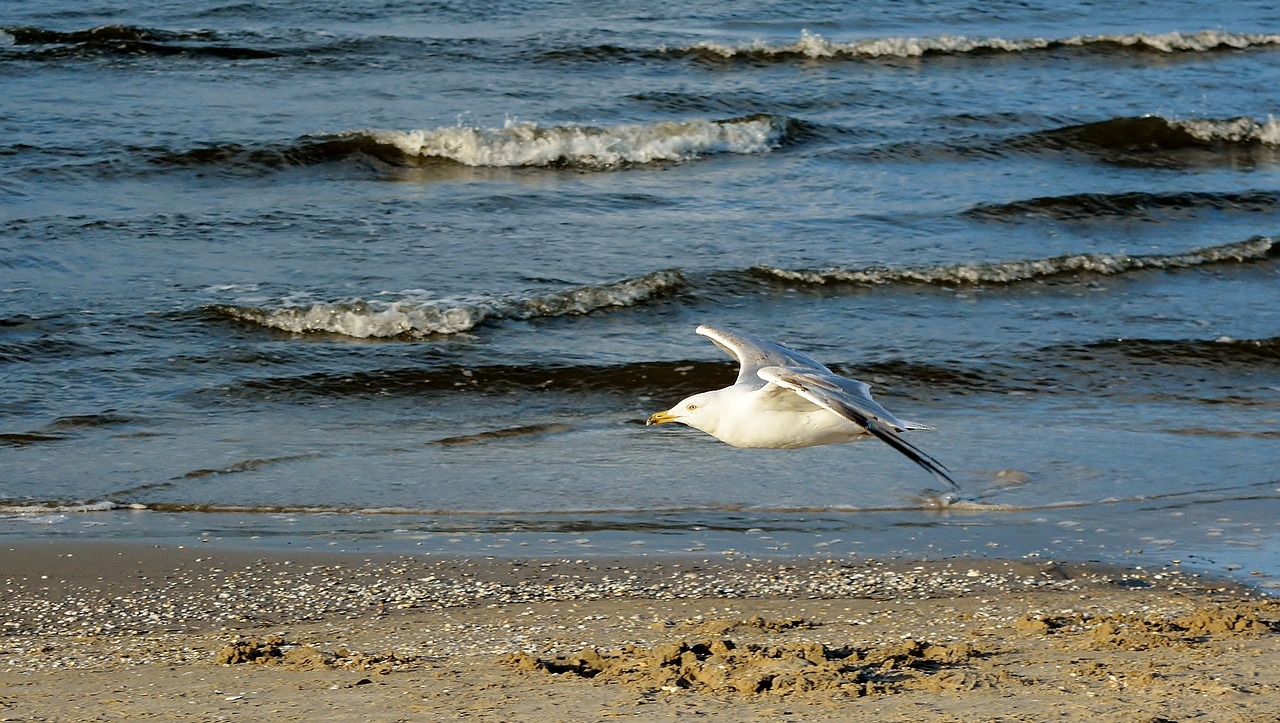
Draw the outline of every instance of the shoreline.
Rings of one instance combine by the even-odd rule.
[[[712,720],[841,719],[860,720],[1088,719],[1100,716],[1179,720],[1194,710],[1215,720],[1268,720],[1280,685],[1280,601],[1238,582],[1174,568],[1138,569],[1038,560],[709,559],[701,556],[568,559],[451,557],[304,551],[290,552],[118,543],[51,542],[0,545],[3,579],[0,692],[0,719],[43,720],[158,717],[177,720],[217,720],[245,714],[282,720],[560,720],[568,709],[587,719],[622,717],[646,720],[696,716]]]
[[[326,514],[285,516],[230,513],[166,513],[132,510],[63,515],[43,528],[30,519],[7,520],[0,547],[53,541],[113,544],[151,544],[251,550],[283,555],[303,551],[380,555],[387,554],[513,558],[564,558],[708,556],[738,559],[896,559],[956,557],[1010,559],[1080,560],[1130,567],[1176,566],[1280,590],[1280,565],[1270,552],[1280,512],[1273,482],[1249,486],[1247,497],[1146,508],[1152,501],[1139,498],[1079,506],[984,511],[951,509],[859,511],[817,510],[778,517],[772,512],[750,509],[663,514],[643,521],[633,515],[592,520],[557,514],[536,514],[520,523],[476,517],[471,525],[437,527],[435,518],[391,513],[334,517]]]

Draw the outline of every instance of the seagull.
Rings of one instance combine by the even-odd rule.
[[[945,466],[901,436],[909,430],[929,430],[933,427],[900,419],[873,400],[868,383],[840,376],[807,355],[762,338],[703,325],[695,330],[739,361],[740,369],[734,385],[689,396],[668,410],[653,413],[646,425],[680,422],[738,448],[792,449],[854,441],[873,434],[958,491],[959,487]]]

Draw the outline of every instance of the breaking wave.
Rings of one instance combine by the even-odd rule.
[[[1015,53],[1077,48],[1152,53],[1189,53],[1280,46],[1280,34],[1234,33],[1208,29],[1191,33],[1175,32],[1156,34],[1141,33],[1125,34],[1083,35],[1059,39],[1031,38],[1026,39],[970,38],[959,36],[871,38],[847,42],[835,42],[803,29],[798,41],[784,44],[771,44],[759,41],[733,46],[708,40],[673,52],[722,59],[740,59],[756,61],[799,59],[856,59],[917,58],[928,56]]]
[[[755,115],[737,119],[676,121],[601,127],[566,125],[543,128],[534,123],[508,123],[500,129],[483,129],[459,126],[430,130],[400,131],[354,131],[339,135],[339,139],[368,139],[379,145],[394,147],[407,159],[442,159],[473,167],[567,166],[589,168],[607,168],[625,165],[683,161],[700,156],[721,153],[753,154],[766,152],[780,145],[787,132],[787,119],[772,115]]]
[[[871,267],[858,269],[790,270],[761,266],[752,269],[753,273],[764,278],[794,283],[817,285],[834,284],[878,285],[901,283],[953,285],[1013,284],[1051,279],[1055,277],[1078,274],[1117,275],[1136,271],[1181,269],[1223,263],[1242,263],[1262,260],[1280,255],[1280,249],[1271,238],[1256,237],[1245,241],[1204,248],[1177,254],[1134,255],[1101,253],[1075,254],[1043,259],[906,268]]]
[[[220,166],[231,172],[268,170],[341,161],[363,155],[398,167],[448,163],[477,168],[543,167],[600,170],[662,162],[679,162],[721,153],[746,154],[766,153],[784,143],[795,122],[781,116],[762,114],[723,120],[688,120],[596,127],[571,124],[543,127],[531,122],[508,122],[503,128],[478,128],[460,125],[426,130],[353,130],[335,134],[304,137],[290,144],[253,147],[239,144],[224,144],[178,152],[164,151],[153,153],[152,162],[160,165],[184,167]]]
[[[252,306],[216,305],[207,308],[219,315],[291,333],[332,333],[358,338],[411,338],[465,332],[490,319],[523,320],[578,315],[614,308],[635,306],[676,291],[686,283],[680,271],[666,270],[610,284],[582,287],[523,298],[442,299],[410,298],[395,301],[355,300],[271,309]]]

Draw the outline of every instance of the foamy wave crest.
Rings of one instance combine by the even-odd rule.
[[[1265,122],[1250,118],[1242,117],[1225,120],[1196,119],[1168,121],[1171,126],[1180,128],[1196,139],[1209,143],[1258,143],[1280,147],[1280,122],[1270,116]]]
[[[600,286],[586,286],[526,298],[464,299],[431,300],[424,298],[411,298],[393,301],[358,300],[268,309],[258,307],[225,305],[210,307],[215,312],[236,319],[292,333],[332,333],[358,338],[418,337],[465,332],[490,319],[532,319],[587,314],[605,309],[634,306],[678,289],[686,283],[682,274],[674,269]]]
[[[110,511],[120,507],[116,502],[105,501],[77,503],[34,503],[0,502],[0,516],[20,519],[36,524],[53,524],[65,520],[68,514]]]
[[[752,272],[771,278],[800,283],[818,285],[835,283],[842,284],[881,285],[895,283],[918,283],[939,285],[1011,284],[1080,273],[1114,275],[1143,270],[1178,269],[1221,263],[1237,263],[1261,260],[1276,255],[1280,250],[1271,238],[1257,237],[1245,241],[1200,249],[1180,254],[1133,256],[1122,254],[1081,254],[1034,260],[896,269],[889,268],[835,269],[816,271],[778,269],[770,267],[756,267]]]
[[[803,29],[799,41],[782,45],[772,45],[759,41],[744,45],[732,46],[708,41],[686,48],[685,52],[709,54],[726,58],[781,58],[794,57],[839,59],[913,58],[929,55],[951,55],[1005,52],[1013,53],[1069,47],[1109,47],[1167,53],[1184,52],[1204,52],[1221,49],[1239,49],[1251,47],[1280,45],[1280,34],[1230,33],[1218,30],[1204,30],[1192,33],[1137,34],[1076,36],[1063,39],[1032,38],[1028,39],[972,38],[953,36],[864,39],[845,43],[834,42]]]
[[[1109,45],[1168,53],[1187,52],[1203,52],[1225,49],[1239,49],[1280,45],[1280,34],[1233,33],[1211,29],[1193,33],[1174,32],[1158,34],[1141,33],[1124,35],[1110,35],[1078,36],[1059,41],[1061,46],[1088,46]]]
[[[379,144],[393,147],[411,159],[445,159],[473,167],[570,166],[606,168],[622,165],[682,161],[709,154],[724,153],[754,154],[766,152],[781,144],[788,124],[785,118],[771,115],[756,115],[737,119],[676,121],[602,127],[568,125],[543,128],[528,122],[509,122],[500,129],[483,129],[459,126],[431,130],[397,131],[352,131],[340,137],[369,138]]]

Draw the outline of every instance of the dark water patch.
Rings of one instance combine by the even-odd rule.
[[[280,52],[298,65],[330,71],[341,70],[365,70],[378,72],[399,68],[407,72],[422,72],[424,62],[433,68],[463,65],[480,66],[491,65],[500,66],[504,62],[517,62],[524,49],[484,39],[472,38],[436,38],[375,35],[332,38],[303,37],[291,40]]]
[[[31,27],[16,27],[0,29],[0,33],[12,39],[9,43],[10,49],[4,53],[26,59],[84,59],[106,56],[207,57],[230,60],[270,59],[280,57],[281,53],[271,50],[220,43],[219,35],[207,31],[177,32],[125,25],[111,25],[76,31],[57,31]],[[5,51],[1,43],[0,51]]]
[[[1237,438],[1260,439],[1280,439],[1280,430],[1234,429],[1216,429],[1201,427],[1163,429],[1163,433],[1187,436],[1200,437]]]
[[[63,442],[73,438],[78,433],[104,428],[134,424],[138,419],[108,410],[97,414],[73,415],[61,417],[42,427],[31,431],[0,434],[0,445],[23,447],[38,444]]]
[[[749,92],[708,94],[696,92],[664,91],[639,92],[628,96],[627,100],[655,113],[686,114],[691,113],[738,114],[747,115],[757,113],[765,106],[777,112],[786,112],[790,113],[810,111],[827,106],[824,98],[812,98],[806,102],[790,103],[771,97]]]
[[[514,393],[549,393],[638,395],[692,392],[730,383],[736,374],[736,366],[730,363],[710,362],[683,362],[675,363],[642,362],[633,364],[608,366],[556,365],[536,366],[514,365],[457,366],[447,365],[431,368],[406,368],[356,371],[348,374],[320,373],[295,376],[247,380],[232,388],[232,393],[250,398],[271,399],[296,399],[356,397],[415,396],[454,394],[506,395]]]
[[[49,425],[47,429],[86,429],[134,423],[137,419],[109,411],[96,414],[74,415],[59,418]]]
[[[18,337],[33,333],[45,333],[64,328],[58,317],[38,317],[25,314],[16,314],[8,317],[0,318],[0,339]]]
[[[444,446],[458,446],[479,444],[492,442],[534,438],[554,434],[559,434],[575,430],[573,425],[558,423],[543,423],[488,431],[472,434],[449,437],[435,440],[434,444]]]
[[[244,460],[221,468],[204,468],[193,470],[176,477],[172,481],[194,480],[213,476],[230,475],[253,471],[277,464],[304,459],[308,459],[320,456],[316,454],[302,454],[270,458],[257,458]],[[138,487],[124,491],[131,493],[145,488]]]
[[[1103,121],[1066,127],[1045,132],[1040,136],[1046,144],[1063,147],[1079,147],[1114,150],[1141,149],[1177,149],[1207,146],[1213,139],[1212,133],[1196,135],[1189,128],[1167,119],[1155,116],[1144,116],[1111,119]]]
[[[35,432],[27,433],[0,433],[0,445],[15,447],[25,447],[37,444],[63,441],[68,438],[62,435],[58,435]]]
[[[139,161],[155,151],[105,141],[91,144],[73,145],[36,145],[20,143],[0,148],[0,155],[8,157],[7,165],[11,176],[28,188],[38,188],[46,178],[85,178],[89,179],[114,178],[123,174],[136,173]],[[32,219],[15,219],[7,222],[5,230],[28,231],[27,226],[38,222]]]
[[[1114,194],[1074,194],[1062,196],[1041,197],[1005,203],[981,204],[964,212],[965,216],[984,220],[1007,221],[1042,218],[1068,222],[1119,219],[1156,220],[1170,216],[1193,217],[1209,212],[1251,213],[1258,214],[1275,213],[1280,207],[1280,192],[1250,191],[1239,193],[1188,192],[1161,194],[1157,193],[1133,192]]]
[[[36,45],[69,44],[93,42],[127,41],[166,42],[178,40],[208,40],[213,38],[212,33],[179,33],[129,25],[107,25],[83,30],[69,31],[59,31],[33,27],[6,27],[0,29],[12,38],[11,45]]]
[[[252,146],[236,143],[221,144],[181,151],[172,151],[165,149],[134,149],[147,156],[150,163],[161,167],[211,169],[230,175],[259,175],[289,168],[339,162],[363,156],[387,163],[396,164],[403,162],[403,155],[367,136],[352,135],[341,137],[307,137],[291,143]]]
[[[1084,396],[1100,400],[1117,399],[1144,402],[1178,402],[1245,407],[1277,406],[1274,389],[1280,388],[1280,339],[1222,340],[1171,340],[1129,339],[1109,340],[1083,345],[1067,345],[1045,348],[1025,357],[1003,360],[997,367],[1012,388],[1022,393]]]
[[[78,359],[111,353],[109,351],[84,341],[84,336],[75,334],[80,327],[66,318],[57,316],[37,317],[18,315],[4,320],[0,325],[0,366],[7,364],[42,363],[57,360]]]
[[[1274,391],[1280,387],[1280,339],[1221,339],[1211,340],[1123,339],[1045,347],[1029,352],[980,361],[925,364],[913,361],[891,360],[859,365],[832,365],[837,372],[892,389],[895,397],[941,401],[957,396],[984,395],[1068,398],[1085,397],[1098,400],[1169,401],[1245,406],[1278,405]]]
[[[1076,158],[1132,168],[1206,168],[1219,167],[1250,168],[1280,161],[1280,120],[1269,118],[1265,121],[1244,117],[1221,119],[1173,119],[1155,116],[1116,118],[1001,137],[988,132],[944,141],[905,141],[868,149],[837,149],[827,153],[830,158],[863,163],[926,163],[1001,160],[1016,154],[1076,154]]]
[[[629,47],[625,45],[612,43],[573,45],[569,44],[537,50],[532,59],[535,63],[548,64],[597,64],[616,65],[628,63],[647,63],[672,58],[672,53],[664,48]]]
[[[1116,358],[1124,358],[1134,365],[1145,366],[1186,366],[1210,369],[1238,368],[1280,371],[1280,338],[1260,339],[1237,339],[1224,337],[1214,340],[1159,340],[1125,339],[1104,341],[1081,348],[1081,353],[1092,356],[1096,354]]]
[[[846,376],[857,378],[876,386],[883,386],[893,388],[895,395],[919,398],[922,394],[926,397],[936,396],[938,392],[947,396],[989,393],[1006,393],[1021,389],[1027,385],[994,367],[988,368],[970,364],[951,363],[947,364],[894,360],[855,365],[830,364],[833,371]]]
[[[0,365],[9,364],[44,362],[59,359],[76,359],[96,352],[86,345],[69,339],[42,336],[36,338],[15,342],[0,343]]]
[[[1251,118],[1174,120],[1156,116],[1118,118],[1055,129],[1027,135],[1010,143],[1010,147],[1021,150],[1065,150],[1083,152],[1098,160],[1119,165],[1139,167],[1250,166],[1280,161],[1280,122],[1273,118],[1263,122]]]

